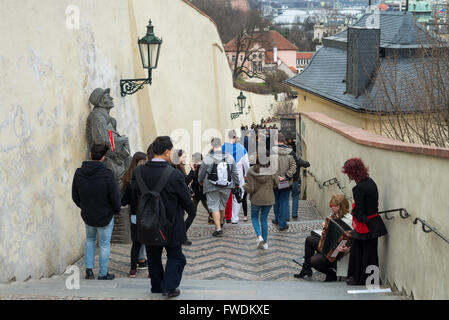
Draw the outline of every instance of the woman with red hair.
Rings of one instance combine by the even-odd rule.
[[[378,238],[387,234],[386,228],[381,218],[378,213],[378,191],[376,183],[369,177],[368,169],[360,158],[351,158],[345,162],[342,172],[348,176],[350,180],[356,181],[356,186],[352,189],[354,202],[352,208],[353,224],[351,252],[349,262],[348,275],[349,279],[346,281],[348,285],[365,285],[366,278],[369,276],[366,272],[368,266],[373,265],[378,266],[378,254],[377,250],[378,242]],[[340,251],[347,251],[350,249],[344,246]]]

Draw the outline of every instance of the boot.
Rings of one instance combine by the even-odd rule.
[[[311,277],[313,273],[312,272],[310,265],[305,261],[304,261],[302,270],[301,271],[299,274],[295,274],[294,277],[297,278]]]

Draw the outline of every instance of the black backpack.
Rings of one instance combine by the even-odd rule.
[[[171,174],[175,169],[168,165],[163,171],[156,186],[153,190],[149,190],[143,179],[141,173],[141,167],[138,167],[134,170],[139,188],[141,192],[138,203],[136,218],[137,218],[137,240],[141,243],[151,246],[166,246],[171,238],[173,222],[168,219],[164,203],[163,202],[160,193],[167,183]]]

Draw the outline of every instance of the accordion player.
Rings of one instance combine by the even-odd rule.
[[[338,261],[346,254],[342,252],[339,252],[338,247],[344,245],[350,248],[351,244],[351,233],[352,228],[345,223],[342,219],[334,219],[330,217],[326,217],[318,246],[318,251],[324,255],[330,262]]]

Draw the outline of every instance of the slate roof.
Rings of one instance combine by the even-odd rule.
[[[413,13],[407,12],[408,13],[392,11],[380,12],[380,18],[379,20],[381,33],[380,40],[380,48],[387,48],[404,49],[411,48],[419,48],[427,42],[428,37],[425,28],[420,24],[415,22]],[[372,20],[372,14],[365,14],[352,26],[359,27],[366,27]],[[347,43],[347,29],[343,31],[325,39]]]
[[[324,42],[324,46],[316,52],[309,64],[303,72],[287,80],[289,84],[348,108],[358,112],[376,112],[379,105],[373,102],[381,96],[377,94],[382,83],[378,76],[366,89],[364,93],[357,97],[346,92],[346,82],[347,54],[346,48],[347,36],[346,30],[332,37],[331,42]],[[417,47],[421,47],[417,33],[420,27],[415,28],[409,23],[413,17],[411,13],[381,12],[380,16],[381,34],[381,47],[393,49],[401,49]],[[380,58],[380,74],[393,77],[391,70],[397,70],[398,74],[407,74],[407,78],[412,80],[418,77],[414,64],[418,58],[410,58],[400,57],[394,61],[394,66],[385,58]],[[395,86],[398,90],[402,108],[407,111],[413,103],[407,101],[411,95],[404,81],[397,79]],[[368,16],[364,15],[354,26],[362,27]],[[387,79],[391,85],[392,79]],[[341,45],[334,45],[339,41]]]

